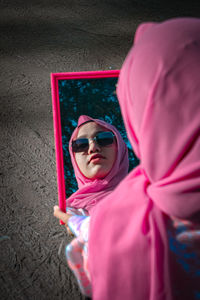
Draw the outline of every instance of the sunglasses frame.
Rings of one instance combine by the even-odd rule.
[[[111,131],[104,131],[97,133],[97,135],[93,138],[80,138],[73,141],[72,142],[71,146],[74,153],[78,153],[88,151],[90,143],[91,140],[98,144],[98,146],[103,147],[105,147],[113,144],[116,138],[113,132]],[[103,137],[105,138],[98,138],[98,134],[99,135],[103,134],[106,133],[107,135],[107,133],[111,134],[112,138],[112,143],[111,143],[104,145],[100,145],[102,144],[98,142],[98,139],[106,140],[105,139],[107,138]],[[76,141],[78,141],[79,140],[87,140],[87,144],[84,148],[79,151],[74,150],[73,144],[74,145]],[[111,138],[110,136],[109,139]]]

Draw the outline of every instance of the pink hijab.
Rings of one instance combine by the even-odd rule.
[[[129,165],[128,156],[128,149],[119,132],[114,126],[104,121],[98,119],[94,119],[85,115],[80,116],[78,121],[78,125],[75,129],[71,137],[69,144],[69,150],[71,159],[79,189],[67,199],[67,207],[80,208],[86,209],[90,213],[94,206],[98,202],[112,191],[127,174]],[[73,154],[71,146],[72,142],[76,137],[79,131],[79,127],[89,121],[93,121],[101,126],[102,126],[113,132],[116,138],[117,142],[117,157],[114,165],[109,173],[105,178],[101,179],[97,179],[93,180],[86,177],[81,173],[78,167]]]
[[[166,219],[171,216],[184,219],[192,219],[200,210],[200,141],[199,137],[200,129],[200,19],[190,18],[176,18],[161,23],[141,24],[137,30],[134,43],[122,67],[119,79],[117,92],[121,109],[129,139],[136,154],[140,159],[140,165],[130,173],[115,190],[99,204],[91,217],[89,248],[89,266],[92,278],[93,292],[92,300],[133,300],[172,300],[168,253],[168,242],[166,230]]]

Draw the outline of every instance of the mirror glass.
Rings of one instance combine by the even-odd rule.
[[[75,179],[68,149],[69,144],[69,140],[74,129],[77,125],[77,121],[80,115],[87,115],[93,118],[101,119],[113,125],[118,129],[127,145],[129,150],[129,158],[130,164],[129,171],[135,167],[138,163],[138,160],[132,150],[129,142],[127,138],[116,94],[116,86],[118,79],[119,71],[103,71],[101,72],[63,73],[52,74],[52,92],[53,100],[54,122],[56,153],[57,168],[59,195],[59,202],[63,201],[77,190],[77,184]]]

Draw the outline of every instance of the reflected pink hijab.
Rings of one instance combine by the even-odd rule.
[[[141,24],[137,30],[134,43],[122,67],[119,79],[117,92],[122,113],[129,139],[136,154],[140,159],[140,165],[129,174],[115,190],[99,204],[91,217],[89,248],[89,266],[92,278],[93,292],[93,300],[168,300],[172,299],[168,255],[168,241],[166,231],[166,219],[171,216],[184,219],[192,219],[194,215],[200,211],[200,141],[199,137],[200,129],[200,19],[190,18],[176,18],[161,23]]]
[[[127,174],[129,165],[128,156],[128,149],[119,132],[114,126],[104,121],[98,119],[94,119],[85,115],[80,116],[78,121],[78,125],[75,129],[71,137],[69,144],[69,150],[71,159],[79,189],[66,200],[67,207],[80,208],[86,209],[90,213],[93,208],[96,204],[98,202],[112,191]],[[105,178],[101,179],[97,179],[93,180],[86,177],[81,173],[78,167],[73,154],[71,146],[72,142],[76,137],[80,126],[89,121],[92,121],[109,130],[113,132],[116,138],[117,142],[117,157],[115,162],[110,172]]]

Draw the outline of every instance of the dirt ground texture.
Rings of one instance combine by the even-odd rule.
[[[136,28],[141,22],[150,21],[161,21],[168,18],[186,16],[200,17],[200,1],[189,1],[185,4],[181,1],[172,1],[163,5],[162,1],[100,0],[34,0],[0,0],[0,61],[1,65],[0,92],[1,101],[0,112],[0,195],[1,206],[0,227],[0,300],[7,300],[15,299],[20,300],[68,299],[73,300],[84,299],[80,294],[76,281],[66,263],[64,253],[64,245],[71,240],[67,235],[65,230],[53,216],[53,207],[57,202],[57,182],[53,124],[50,79],[50,73],[76,71],[120,69],[124,59],[133,42],[133,38]]]

